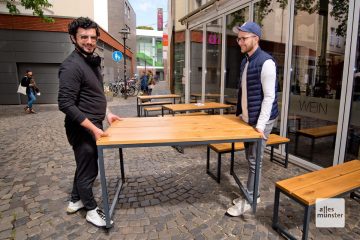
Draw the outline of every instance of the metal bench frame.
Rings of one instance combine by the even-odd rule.
[[[270,161],[272,162],[276,162],[283,166],[285,168],[289,167],[288,166],[288,143],[290,142],[283,142],[285,143],[280,143],[265,145],[271,147],[270,157]],[[207,174],[219,183],[220,183],[221,175],[221,162],[222,154],[229,153],[234,154],[235,151],[241,151],[244,149],[235,150],[234,147],[230,150],[229,151],[217,152],[218,153],[217,164],[217,170],[216,175],[210,171],[210,148],[211,148],[208,144],[207,149],[207,155],[206,172]],[[285,144],[285,157],[284,161],[274,158],[274,147],[276,146],[283,145],[281,144]],[[234,165],[232,161],[231,166],[230,173],[232,176]],[[216,152],[214,149],[213,150]]]
[[[305,240],[308,238],[309,223],[311,218],[311,213],[313,209],[315,205],[316,204],[308,205],[302,202],[292,195],[284,191],[276,186],[275,189],[275,196],[273,213],[272,228],[279,233],[286,236],[289,239],[296,240],[296,238],[283,227],[279,222],[279,213],[280,193],[282,193],[299,204],[304,207],[303,229],[302,230],[303,234],[302,235],[302,239]],[[340,195],[334,196],[332,197],[337,197],[348,194],[349,192],[351,198],[355,198],[356,196],[356,192],[355,194],[356,189],[354,189],[347,192],[341,193]]]

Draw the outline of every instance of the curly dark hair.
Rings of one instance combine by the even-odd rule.
[[[100,36],[100,33],[98,25],[93,21],[87,17],[80,17],[78,18],[73,20],[68,26],[68,33],[73,36],[76,37],[76,34],[79,27],[84,29],[88,29],[95,28],[97,37],[98,36]]]

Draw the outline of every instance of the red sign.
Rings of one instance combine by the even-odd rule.
[[[216,34],[209,34],[208,37],[208,43],[211,44],[216,45],[221,44],[221,39],[220,35]]]
[[[159,31],[163,31],[163,10],[162,8],[158,8],[157,11],[157,30]]]
[[[163,46],[168,46],[168,34],[163,34],[163,40],[162,38]]]

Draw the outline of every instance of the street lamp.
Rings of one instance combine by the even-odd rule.
[[[130,32],[128,28],[124,28],[118,33],[123,34],[124,56],[124,98],[127,99],[127,88],[126,71],[126,39],[128,38],[128,34],[130,34]]]

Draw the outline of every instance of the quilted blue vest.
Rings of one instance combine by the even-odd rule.
[[[240,77],[239,86],[237,107],[236,116],[240,115],[242,111],[241,104],[241,94],[242,96],[241,85],[242,76],[247,60],[249,61],[247,71],[247,101],[248,107],[249,125],[256,125],[258,119],[260,114],[261,109],[261,105],[264,97],[263,95],[261,79],[261,72],[263,64],[266,60],[272,59],[275,62],[274,58],[270,55],[258,47],[252,56],[243,59],[241,64],[240,71]],[[274,119],[279,115],[277,102],[278,100],[277,94],[278,88],[278,81],[276,78],[275,91],[275,98],[272,106],[271,115],[269,121]]]

